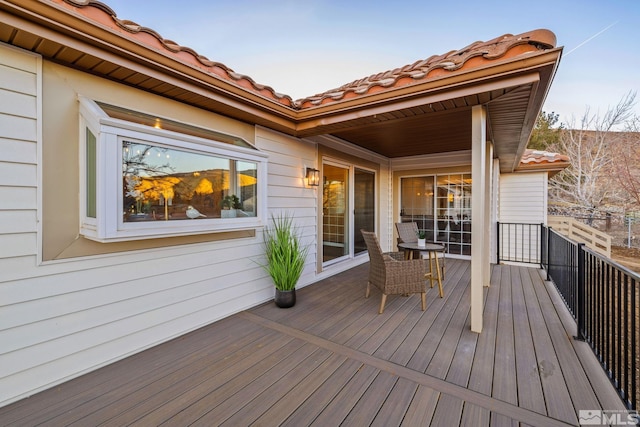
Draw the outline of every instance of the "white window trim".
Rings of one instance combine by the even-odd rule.
[[[111,242],[203,234],[235,230],[252,229],[264,226],[265,220],[267,193],[267,154],[254,149],[242,147],[167,130],[155,128],[110,117],[93,101],[84,97],[79,97],[80,103],[80,233],[86,238],[100,242]],[[173,148],[237,160],[257,163],[257,217],[217,218],[179,221],[161,221],[125,223],[122,217],[123,208],[122,179],[122,140],[142,141]],[[87,217],[86,206],[87,201],[86,174],[86,127],[96,136],[97,173],[96,194],[96,218]]]

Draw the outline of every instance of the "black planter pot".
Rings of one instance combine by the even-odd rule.
[[[296,294],[294,289],[290,291],[283,291],[276,289],[275,292],[275,296],[274,300],[276,305],[281,308],[289,308],[294,306],[296,302]]]

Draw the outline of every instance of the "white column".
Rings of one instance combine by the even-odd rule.
[[[492,191],[490,222],[492,226],[490,240],[491,254],[489,262],[491,264],[497,263],[497,248],[498,244],[497,239],[497,224],[499,216],[500,181],[500,170],[499,159],[493,159],[491,175]]]
[[[487,154],[486,147],[486,112],[483,106],[474,106],[472,110],[472,206],[471,239],[472,243],[471,254],[471,330],[478,333],[482,332],[483,320],[483,289],[485,256],[482,252],[486,250],[485,237],[485,211],[486,196],[485,192],[486,186],[486,158]]]
[[[485,214],[484,219],[485,223],[484,228],[484,247],[483,252],[484,258],[482,263],[483,269],[483,286],[488,287],[490,286],[491,263],[492,247],[491,242],[494,237],[491,211],[493,206],[492,201],[493,197],[495,197],[495,189],[492,184],[493,168],[493,146],[492,142],[486,142],[486,149],[485,184]]]

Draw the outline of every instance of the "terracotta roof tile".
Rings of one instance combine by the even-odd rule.
[[[171,54],[175,59],[199,68],[205,72],[215,75],[232,83],[285,105],[293,107],[294,103],[290,96],[280,94],[268,86],[256,83],[253,79],[248,76],[234,72],[232,69],[221,63],[212,61],[188,47],[182,46],[171,40],[162,38],[160,34],[152,29],[142,26],[132,21],[118,18],[115,12],[108,5],[96,0],[52,0],[57,3],[63,5],[92,20],[108,27],[151,48],[166,54]]]
[[[199,68],[204,72],[216,76],[254,93],[295,109],[303,109],[380,92],[432,80],[458,72],[487,65],[497,60],[506,59],[542,50],[554,48],[556,43],[555,35],[550,31],[542,29],[516,35],[507,34],[485,42],[478,41],[462,49],[449,52],[445,54],[432,56],[409,65],[369,76],[319,94],[295,101],[290,96],[277,93],[273,88],[258,83],[248,76],[235,72],[224,64],[210,60],[191,49],[164,38],[155,31],[131,21],[118,18],[113,10],[103,3],[95,0],[52,0],[56,3],[63,5],[72,10],[166,55],[171,55],[177,60]]]
[[[522,165],[535,164],[546,164],[557,163],[561,162],[568,163],[570,159],[567,155],[545,151],[538,150],[526,149],[522,157],[521,162]]]
[[[449,75],[454,72],[480,67],[498,59],[504,59],[526,54],[543,49],[550,49],[555,47],[556,41],[555,35],[547,30],[537,30],[517,35],[506,34],[486,42],[478,41],[462,49],[441,55],[435,55],[428,58],[403,67],[369,76],[352,82],[335,89],[297,101],[302,108],[323,104],[349,97],[349,93],[354,93],[361,96],[369,93],[373,93],[379,88],[390,88],[404,86]]]
[[[566,155],[546,151],[526,149],[516,170],[520,172],[543,171],[547,171],[550,177],[570,166],[570,158]]]

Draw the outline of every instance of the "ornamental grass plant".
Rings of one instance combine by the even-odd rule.
[[[309,248],[309,246],[303,246],[301,242],[301,237],[298,228],[294,227],[293,218],[286,214],[282,214],[276,217],[271,216],[271,225],[266,227],[263,234],[265,252],[267,264],[263,266],[274,282],[276,289],[283,291],[289,291],[294,290],[303,270]]]

